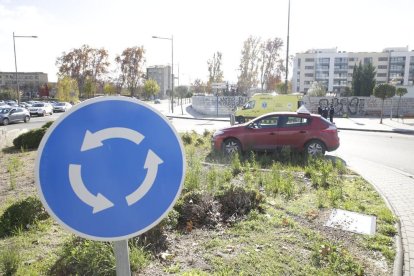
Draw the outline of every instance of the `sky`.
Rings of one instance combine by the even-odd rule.
[[[39,38],[15,38],[18,72],[43,72],[48,74],[49,81],[57,81],[56,59],[66,52],[86,44],[94,48],[105,48],[109,53],[109,60],[115,65],[114,58],[128,47],[143,46],[145,50],[146,66],[171,65],[171,41],[151,38],[154,36],[174,38],[174,74],[179,76],[179,85],[191,84],[196,78],[207,82],[208,76],[207,62],[217,51],[222,53],[222,65],[225,81],[236,83],[243,42],[250,36],[259,37],[263,40],[281,38],[284,42],[282,57],[286,56],[286,47],[289,0],[159,0],[32,0],[0,0],[0,72],[15,72],[13,44],[13,31],[16,36],[35,35]],[[355,52],[379,52],[388,47],[407,47],[414,51],[414,0],[290,0],[289,55],[311,49],[336,48],[340,51]]]

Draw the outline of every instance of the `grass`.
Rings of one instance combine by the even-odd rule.
[[[182,195],[176,206],[157,230],[147,236],[149,242],[145,245],[129,240],[131,269],[135,273],[149,274],[212,275],[361,275],[366,274],[377,275],[391,273],[395,252],[396,219],[373,188],[360,177],[349,171],[338,158],[305,160],[285,149],[275,154],[265,153],[226,157],[210,151],[210,133],[206,132],[201,135],[191,132],[182,135],[186,153],[187,169]],[[50,217],[31,224],[29,228],[18,227],[10,234],[0,239],[0,274],[11,275],[90,274],[113,275],[115,271],[113,251],[110,243],[90,241],[75,237],[61,228]],[[377,216],[377,233],[371,237],[323,227],[324,217],[333,207]],[[24,169],[19,163],[21,159],[17,153],[6,158],[12,172],[19,172]],[[0,209],[0,217],[9,211],[9,206],[21,202],[11,192]],[[163,252],[171,253],[168,259],[160,258]]]

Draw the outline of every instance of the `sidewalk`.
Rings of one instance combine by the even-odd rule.
[[[393,132],[407,134],[414,134],[414,119],[410,118],[409,119],[383,118],[382,124],[380,124],[380,118],[354,118],[334,118],[334,122],[339,129],[346,130],[373,131],[382,132]]]

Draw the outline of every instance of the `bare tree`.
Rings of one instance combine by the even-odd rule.
[[[135,46],[135,47],[128,48],[123,51],[121,55],[116,57],[115,60],[118,63],[120,71],[120,82],[127,87],[130,92],[130,96],[135,96],[139,85],[141,80],[143,79],[144,74],[145,56],[144,58],[145,51],[143,46],[139,47]]]
[[[103,48],[97,49],[92,48],[87,45],[83,45],[82,47],[77,49],[73,49],[67,53],[63,52],[62,56],[57,58],[56,64],[58,67],[60,77],[69,77],[76,80],[78,86],[79,92],[79,96],[82,97],[84,96],[85,88],[88,78],[91,78],[92,82],[96,82],[99,77],[106,72],[110,62],[107,61],[108,55],[107,51]]]
[[[283,61],[280,57],[280,52],[283,45],[282,39],[278,38],[269,39],[261,44],[260,49],[260,58],[259,62],[260,80],[261,89],[262,91],[266,88],[268,91],[270,86],[278,79],[281,79],[281,74],[284,70]]]
[[[221,68],[222,64],[222,54],[221,52],[217,52],[213,54],[213,58],[207,61],[209,74],[209,84],[216,82],[222,82],[223,80],[223,72]]]
[[[201,81],[200,79],[196,79],[191,85],[191,87],[194,92],[194,93],[199,94],[205,93],[206,89],[206,84]]]
[[[238,88],[243,92],[247,92],[251,88],[257,86],[258,82],[258,65],[260,50],[260,38],[255,37],[251,36],[244,42],[243,48],[241,54],[242,55],[239,68],[240,74],[238,80]]]

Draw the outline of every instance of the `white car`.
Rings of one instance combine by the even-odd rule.
[[[53,111],[56,112],[65,112],[71,108],[73,106],[70,103],[66,102],[56,102],[58,103],[54,103],[53,107]]]
[[[30,113],[30,115],[44,116],[47,114],[53,115],[53,106],[49,103],[36,103],[32,105],[34,106],[29,107],[28,109]]]

